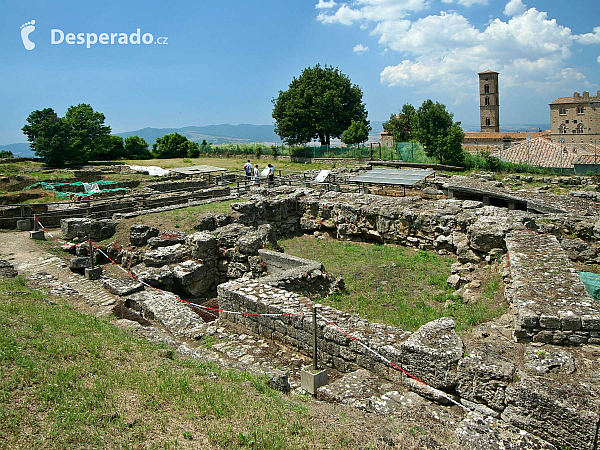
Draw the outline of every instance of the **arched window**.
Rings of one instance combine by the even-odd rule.
[[[484,87],[484,93],[486,94],[490,93],[490,89],[488,84],[487,83]]]
[[[584,132],[584,125],[581,123],[580,122],[577,126],[577,133],[579,134],[583,134]]]
[[[485,99],[484,103],[486,106],[490,105],[490,99],[489,97],[485,97]]]
[[[561,134],[565,134],[567,133],[566,126],[565,124],[561,124],[559,127],[559,133]]]
[[[491,125],[491,121],[490,118],[486,118],[485,120],[486,126],[490,126]]]

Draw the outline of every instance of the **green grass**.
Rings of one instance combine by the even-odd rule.
[[[474,325],[487,321],[501,314],[504,310],[503,306],[493,304],[494,295],[499,287],[498,280],[485,286],[487,295],[478,304],[465,304],[460,296],[452,295],[456,291],[447,285],[446,280],[449,275],[453,258],[393,245],[377,245],[314,239],[308,235],[279,242],[291,255],[321,261],[327,271],[344,278],[348,292],[335,294],[322,301],[339,309],[355,313],[369,320],[386,323],[408,330],[413,330],[430,321],[445,316],[454,317],[459,332],[469,332]]]
[[[20,448],[253,448],[275,449],[320,447],[324,442],[344,442],[349,432],[335,431],[330,435],[313,427],[310,421],[309,404],[269,389],[265,378],[175,356],[170,352],[160,351],[163,347],[147,342],[94,317],[80,314],[57,298],[58,306],[42,301],[44,293],[29,289],[22,278],[0,280],[0,448]]]

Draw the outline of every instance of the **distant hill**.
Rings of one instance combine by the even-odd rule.
[[[13,143],[15,144],[0,145],[0,150],[4,150],[11,151],[15,157],[33,157],[35,156],[34,152],[30,148],[29,143]]]
[[[281,139],[275,134],[273,125],[262,125],[242,124],[238,125],[224,124],[219,125],[197,126],[191,126],[179,128],[149,128],[121,133],[117,133],[118,136],[125,137],[136,135],[143,137],[150,146],[155,142],[158,137],[173,133],[178,133],[193,141],[200,142],[205,139],[209,142],[217,144],[227,142],[239,143],[260,142],[280,143]]]

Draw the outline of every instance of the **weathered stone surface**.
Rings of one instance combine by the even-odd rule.
[[[422,397],[439,404],[446,405],[452,404],[451,397],[450,395],[444,392],[429,385],[424,384],[410,377],[406,377],[403,381],[403,384],[409,388],[409,389],[417,394]]]
[[[148,243],[152,248],[156,248],[173,246],[177,244],[183,244],[186,239],[186,234],[182,232],[170,231],[166,231],[161,233],[156,237],[149,238]]]
[[[543,375],[549,372],[570,374],[575,372],[576,369],[574,356],[569,351],[555,347],[545,346],[544,348],[536,347],[526,347],[525,354],[526,359],[525,368],[532,370],[538,375]]]
[[[206,261],[214,260],[217,256],[217,238],[209,233],[203,232],[197,232],[186,237],[185,245],[191,248],[191,257],[195,259]]]
[[[269,373],[268,386],[276,390],[286,393],[290,393],[291,388],[288,377],[288,372],[278,371]]]
[[[193,228],[199,231],[213,231],[218,228],[225,226],[234,222],[234,218],[230,215],[226,214],[220,214],[209,212],[204,216],[199,219],[198,224]]]
[[[10,262],[5,260],[0,260],[0,278],[10,278],[14,277],[18,275],[18,272]]]
[[[232,223],[232,224],[224,226],[215,230],[214,233],[216,234],[218,241],[218,246],[222,248],[230,248],[234,247],[236,242],[239,237],[244,235],[253,229],[237,223]]]
[[[172,271],[167,266],[157,267],[149,267],[142,263],[131,268],[131,272],[141,281],[150,285],[151,286],[161,289],[171,290],[174,285],[174,277]]]
[[[137,281],[130,278],[103,278],[102,281],[106,289],[110,292],[116,295],[123,296],[131,295],[136,292],[142,291],[144,288],[143,284]]]
[[[521,341],[532,340],[538,342],[572,345],[580,345],[587,342],[595,328],[595,319],[600,323],[600,306],[591,298],[571,262],[564,252],[555,236],[516,232],[508,234],[506,240],[510,264],[510,273],[512,281],[512,289],[507,291],[511,302],[519,311],[515,325],[515,337]],[[570,331],[576,331],[579,333],[571,336]]]
[[[109,220],[98,220],[83,218],[70,218],[61,220],[61,234],[66,239],[72,239],[76,237],[87,238],[88,234],[92,240],[103,240],[112,237],[116,231],[116,222]]]
[[[70,259],[69,266],[70,270],[82,270],[91,266],[90,258],[88,257],[75,257]]]
[[[146,266],[155,267],[161,267],[165,265],[179,263],[186,259],[191,257],[192,253],[191,248],[181,244],[178,244],[167,247],[161,247],[143,254],[143,261]]]
[[[145,319],[157,321],[175,336],[182,336],[194,339],[198,339],[202,337],[207,326],[200,317],[182,302],[178,300],[176,296],[172,294],[153,291],[148,290],[136,293],[126,298],[126,306],[140,312]]]
[[[214,283],[214,278],[212,272],[208,266],[191,260],[189,260],[173,267],[173,274],[177,283],[184,291],[193,296],[200,297],[207,293]]]
[[[456,371],[458,363],[463,354],[463,342],[455,332],[455,322],[450,318],[444,317],[425,324],[402,344],[402,361],[404,368],[431,386],[438,389],[445,389],[455,387],[457,380],[457,375]]]
[[[259,249],[263,247],[263,241],[261,236],[255,231],[250,231],[236,240],[235,245],[236,248],[240,253],[248,255],[256,255]]]
[[[456,436],[462,448],[477,450],[556,450],[555,446],[531,434],[507,424],[489,417],[485,417],[480,414],[472,411],[460,424],[456,430]]]
[[[591,450],[596,448],[597,431],[600,420],[598,394],[592,391],[589,385],[577,384],[572,384],[565,380],[560,382],[538,377],[526,377],[516,384],[509,386],[506,390],[506,398],[507,406],[501,416],[504,421],[538,436],[558,447],[566,448]]]
[[[157,237],[159,234],[159,229],[151,226],[137,224],[130,227],[130,241],[131,245],[138,246],[145,246],[150,238]]]
[[[467,236],[470,245],[473,249],[484,252],[487,252],[494,248],[500,248],[504,247],[504,237],[510,226],[506,218],[494,217],[482,217],[473,224],[468,227],[467,232]]]
[[[460,360],[458,367],[458,382],[456,388],[459,395],[464,398],[473,402],[482,403],[496,410],[502,411],[505,406],[505,390],[509,383],[513,382],[513,376],[515,368],[513,364],[509,361],[495,353],[494,348],[484,347],[479,347],[472,350],[469,355]]]

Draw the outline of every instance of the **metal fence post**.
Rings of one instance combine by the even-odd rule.
[[[313,321],[312,319],[313,325],[313,368],[316,372],[318,370],[317,351],[317,307],[315,304],[313,307]]]

